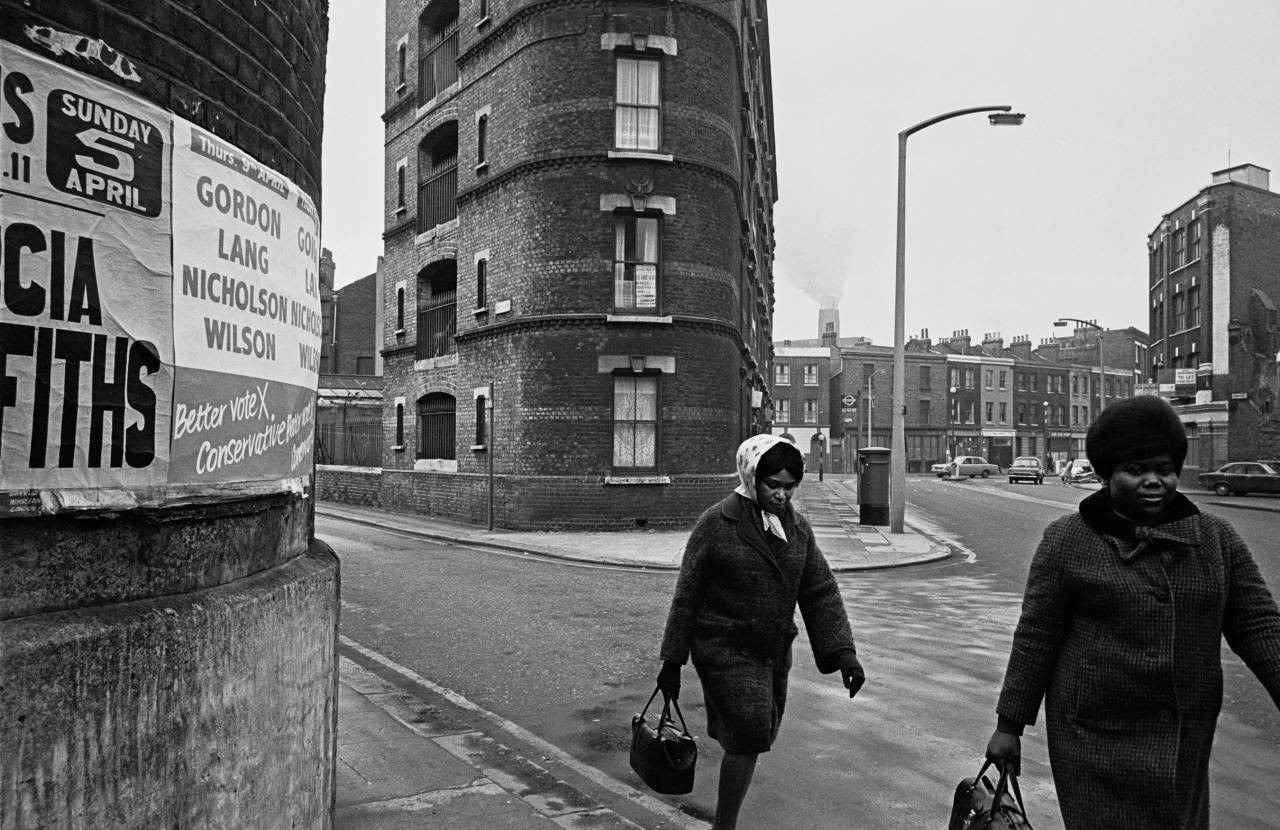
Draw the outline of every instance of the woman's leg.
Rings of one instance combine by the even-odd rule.
[[[714,823],[711,830],[735,830],[739,811],[751,781],[758,757],[758,753],[744,754],[726,753],[722,760],[718,788],[718,798]]]

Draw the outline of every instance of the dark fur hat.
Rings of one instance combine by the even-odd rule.
[[[1172,406],[1159,396],[1139,395],[1109,405],[1098,416],[1088,430],[1086,440],[1086,453],[1099,478],[1109,479],[1116,468],[1126,462],[1156,456],[1167,453],[1180,474],[1187,452],[1187,440],[1184,426]]]

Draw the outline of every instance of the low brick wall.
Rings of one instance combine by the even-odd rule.
[[[317,499],[350,504],[379,507],[382,503],[380,491],[381,485],[381,468],[373,468],[333,465],[316,465],[314,489]]]
[[[673,529],[689,527],[706,508],[729,493],[737,481],[734,474],[674,477],[670,484],[606,484],[601,476],[494,477],[495,526],[516,530],[575,530],[618,531],[638,528]],[[489,477],[481,474],[391,470],[374,468],[317,466],[315,490],[318,499],[428,515],[477,524],[488,524]]]

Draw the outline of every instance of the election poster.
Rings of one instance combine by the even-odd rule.
[[[0,44],[0,516],[237,496],[236,486],[253,483],[255,490],[295,489],[312,468],[313,420],[320,340],[318,212],[294,182],[195,125],[130,94],[7,43]]]
[[[229,144],[182,119],[174,117],[173,189],[174,317],[186,325],[175,345],[175,361],[179,368],[174,399],[172,475],[185,481],[220,482],[307,474],[311,471],[314,442],[313,419],[321,337],[318,279],[320,250],[318,216],[309,198],[290,181]]]
[[[170,116],[152,105],[0,41],[0,253],[4,260],[0,289],[0,486],[11,514],[34,511],[32,491],[70,489],[104,490],[154,487],[167,484],[173,372],[173,332],[171,288]]]

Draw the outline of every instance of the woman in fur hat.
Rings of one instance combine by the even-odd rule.
[[[1049,758],[1066,829],[1105,827],[1147,830],[1208,828],[1209,816],[1208,760],[1222,698],[1221,640],[1243,659],[1280,707],[1280,613],[1244,541],[1223,519],[1202,513],[1176,489],[1188,445],[1183,427],[1172,406],[1155,396],[1140,396],[1108,406],[1091,425],[1086,438],[1087,455],[1104,486],[1081,502],[1079,512],[1050,523],[1033,558],[987,756],[1018,771],[1022,728],[1033,723],[1044,698]]]
[[[709,735],[720,743],[725,753],[721,764],[714,829],[733,829],[760,753],[770,750],[784,711],[797,604],[801,609],[813,654],[821,673],[839,672],[851,698],[865,682],[839,589],[809,525],[789,504],[804,474],[803,456],[791,442],[777,436],[757,435],[745,440],[737,451],[738,489],[702,514],[691,533],[682,562],[660,652],[663,664],[657,683],[667,696],[678,696],[681,667],[690,656],[703,687]]]

